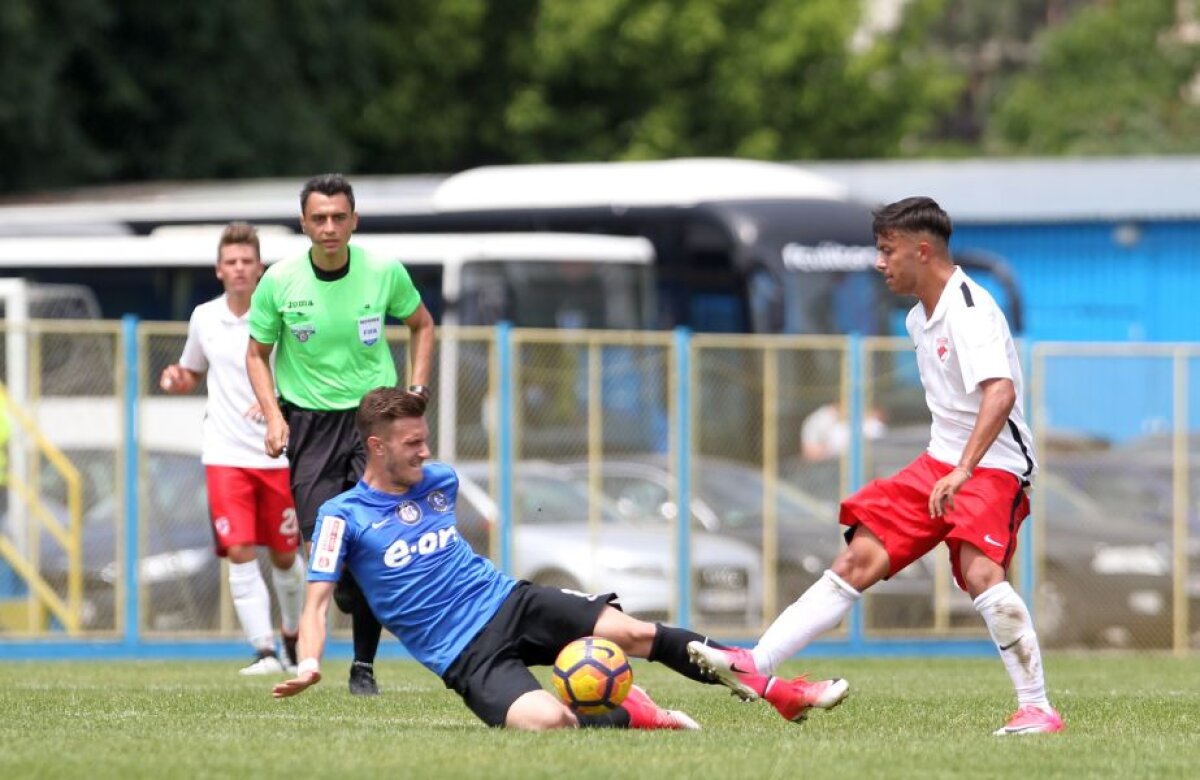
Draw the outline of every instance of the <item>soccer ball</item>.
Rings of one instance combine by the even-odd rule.
[[[614,642],[598,637],[584,637],[568,644],[560,652],[555,662],[552,675],[553,686],[559,697],[575,711],[585,714],[602,714],[618,707],[628,694],[633,681],[632,669],[624,652]]]

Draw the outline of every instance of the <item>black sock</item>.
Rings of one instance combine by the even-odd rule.
[[[356,606],[352,614],[352,630],[355,661],[369,664],[373,664],[381,638],[382,626],[364,599]]]
[[[596,715],[577,714],[578,723],[580,728],[630,728],[630,713],[622,707],[618,707],[607,713]]]
[[[662,663],[682,675],[696,681],[712,685],[717,681],[705,673],[688,658],[687,644],[692,641],[698,641],[707,645],[726,650],[726,646],[689,630],[657,623],[657,631],[647,660]]]
[[[298,660],[297,650],[298,634],[290,635],[286,633],[282,633],[282,643],[285,659],[290,664],[296,664]]]

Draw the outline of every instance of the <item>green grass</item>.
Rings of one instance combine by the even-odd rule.
[[[634,674],[661,704],[688,711],[706,730],[689,733],[574,730],[539,735],[485,729],[434,676],[411,662],[382,662],[378,671],[385,695],[364,701],[346,693],[341,662],[328,663],[326,681],[298,698],[276,702],[269,695],[270,681],[239,678],[233,662],[0,663],[0,777],[382,777],[545,778],[580,777],[719,778],[918,777],[923,778],[1194,777],[1200,764],[1200,659],[1055,655],[1046,660],[1052,696],[1069,725],[1063,735],[1000,739],[989,736],[1015,706],[999,659],[813,660],[802,667],[818,676],[843,675],[851,680],[852,697],[836,711],[815,713],[803,727],[785,723],[764,703],[740,704],[719,688],[694,684],[655,664],[637,663]],[[799,673],[802,666],[793,663],[784,672]]]

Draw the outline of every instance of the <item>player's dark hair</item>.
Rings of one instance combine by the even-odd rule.
[[[343,174],[333,173],[328,173],[315,176],[306,181],[300,193],[301,214],[305,213],[308,196],[315,192],[330,197],[340,194],[345,195],[349,203],[352,213],[355,209],[355,199],[352,187]]]
[[[221,249],[228,245],[241,244],[251,245],[254,249],[256,257],[261,259],[260,244],[256,228],[247,222],[237,221],[228,224],[224,229],[219,240],[218,251],[218,263]]]
[[[914,233],[926,232],[938,237],[948,244],[952,231],[952,223],[947,213],[931,198],[923,196],[916,196],[900,200],[882,207],[874,212],[873,229],[876,236],[895,231]]]
[[[399,419],[423,417],[427,403],[424,398],[396,387],[378,387],[368,392],[361,400],[357,410],[355,420],[356,428],[364,443],[370,435],[374,435],[381,425]]]

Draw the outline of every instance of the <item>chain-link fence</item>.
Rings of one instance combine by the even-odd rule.
[[[1196,648],[1200,635],[1195,619],[1200,589],[1200,346],[1044,344],[1033,347],[1031,373],[1042,474],[1033,496],[1034,533],[1039,631],[1053,633],[1061,643],[1137,648]]]
[[[470,328],[440,332],[429,419],[435,456],[456,465],[462,479],[456,518],[463,537],[518,576],[579,591],[617,591],[631,614],[696,626],[729,637],[751,637],[820,575],[843,545],[837,502],[856,485],[900,468],[925,448],[929,420],[910,344],[904,340]],[[6,330],[0,361],[14,411],[4,503],[0,568],[0,630],[11,635],[44,635],[67,629],[102,635],[240,637],[222,564],[214,557],[199,450],[204,393],[169,397],[156,386],[160,371],[179,357],[187,330],[183,324],[34,321],[17,333]],[[1195,644],[1194,608],[1200,596],[1200,400],[1200,347],[1161,345],[1038,344],[1026,346],[1029,404],[1041,469],[1012,580],[1031,594],[1040,636],[1049,647],[1187,648]],[[884,642],[893,637],[986,637],[969,599],[954,587],[944,546],[868,593],[852,634]],[[408,366],[407,330],[388,331],[398,367]],[[77,473],[81,499],[72,519],[71,472]],[[73,602],[71,572],[83,583]]]
[[[0,542],[5,554],[0,560],[0,624],[5,632],[29,635],[55,630],[110,632],[116,630],[121,613],[113,607],[121,598],[124,585],[115,575],[122,550],[123,495],[120,470],[124,419],[120,396],[124,374],[119,369],[123,356],[119,326],[109,322],[37,320],[19,328],[0,321],[3,344],[0,373],[5,379],[5,409],[8,440],[0,443],[6,450],[7,467],[0,507]]]

